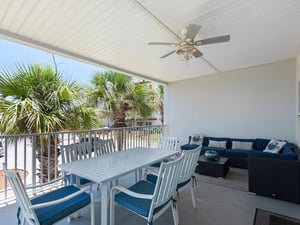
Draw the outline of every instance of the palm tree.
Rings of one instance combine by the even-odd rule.
[[[90,91],[91,98],[94,105],[101,105],[104,110],[110,113],[115,127],[126,127],[126,120],[129,112],[134,113],[138,115],[143,118],[149,117],[156,109],[155,96],[155,92],[144,83],[142,82],[138,83],[134,83],[131,77],[120,73],[109,71],[102,72],[96,71],[94,74],[91,82],[93,87]],[[121,150],[123,143],[123,137],[120,133],[118,136],[118,149]]]
[[[0,72],[0,110],[1,116],[0,127],[2,134],[35,133],[53,132],[65,129],[85,129],[94,128],[97,124],[97,117],[94,110],[84,106],[81,100],[81,88],[73,81],[67,81],[58,73],[56,65],[54,69],[49,65],[42,66],[38,64],[32,64],[28,65],[20,64],[16,64],[12,71],[4,70]],[[42,136],[37,137],[35,149],[36,147],[37,158],[43,166],[41,167],[40,180],[44,182],[48,180],[48,168],[50,168],[50,179],[55,178],[55,165],[59,152],[56,154],[55,137],[50,135],[50,138],[41,138]],[[50,144],[50,156],[48,151],[42,151],[47,148]],[[50,164],[47,162],[50,157]]]
[[[158,99],[159,97],[158,104],[158,108],[160,115],[160,119],[163,126],[164,124],[164,87],[163,85],[159,85],[158,88]]]

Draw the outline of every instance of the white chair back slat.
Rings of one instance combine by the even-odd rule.
[[[178,150],[178,145],[179,139],[176,137],[161,137],[159,141],[158,146],[159,149],[170,150]]]
[[[15,193],[18,206],[22,209],[22,213],[25,219],[26,218],[29,223],[28,219],[34,220],[30,223],[33,224],[39,225],[37,217],[34,210],[30,208],[32,205],[25,188],[18,173],[14,171],[10,171],[7,169],[5,164],[3,164],[3,169],[14,193]],[[37,223],[32,222],[34,221]]]
[[[191,150],[186,150],[181,153],[184,155],[184,156],[181,169],[179,174],[178,183],[180,183],[190,180],[196,168],[198,160],[200,153],[201,146],[200,146],[195,149]]]
[[[84,142],[82,143],[75,143],[70,145],[66,145],[62,146],[61,150],[62,162],[62,163],[66,163],[71,162],[76,160],[80,160],[90,158],[92,157],[92,150],[91,146],[88,142]]]
[[[170,198],[169,190],[171,190],[175,191],[174,187],[173,189],[173,184],[177,184],[176,179],[177,177],[172,176],[173,171],[172,170],[166,171],[165,177],[166,176],[167,177],[166,182],[166,183],[161,185],[161,189],[159,193],[158,192],[157,203],[165,201],[165,200]]]
[[[107,154],[115,152],[116,150],[115,146],[114,141],[113,139],[106,139],[105,141],[104,139],[104,144]]]
[[[101,155],[109,154],[115,152],[116,152],[116,147],[113,139],[100,139],[102,140],[98,140],[94,141],[94,150],[96,154],[96,155],[100,156]]]
[[[84,143],[76,144],[75,148],[77,149],[77,158],[78,160],[83,159],[91,158],[92,156],[92,150],[90,144],[87,142]]]
[[[178,177],[178,174],[181,168],[183,156],[173,161],[170,161],[166,163],[162,163],[158,174],[158,178],[156,184],[154,195],[150,210],[152,214],[153,208],[154,209],[166,203],[169,199],[173,197],[176,190]]]
[[[93,143],[94,154],[97,156],[105,155],[104,154],[103,149],[102,145],[103,147],[103,140],[99,139],[98,140],[94,140]]]

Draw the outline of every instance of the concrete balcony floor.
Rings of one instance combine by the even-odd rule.
[[[197,205],[197,209],[193,209],[189,191],[189,189],[186,189],[181,192],[178,201],[178,207],[180,220],[180,224],[185,225],[193,225],[197,224],[208,225],[252,225],[256,208],[260,208],[300,219],[300,205],[251,194],[249,192],[237,190],[199,181],[198,184],[195,188],[195,193]],[[116,208],[116,216],[115,225],[135,225],[146,224],[146,221],[132,213],[118,206]],[[11,225],[17,225],[17,206],[15,204],[0,208],[0,216],[1,220],[0,224]],[[81,211],[82,218],[72,220],[72,225],[85,225],[90,224],[90,213],[88,208]],[[173,222],[171,210],[169,210],[154,222],[154,225],[162,225],[173,224]],[[99,202],[95,204],[96,216],[96,224],[100,224],[100,206]],[[133,176],[129,175],[120,180],[120,184],[129,185],[132,180]],[[65,219],[56,224],[63,225],[68,225],[67,219]],[[95,195],[96,199],[99,198],[99,192],[96,191],[96,185],[95,188]]]

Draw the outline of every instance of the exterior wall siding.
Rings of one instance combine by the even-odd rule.
[[[255,67],[210,75],[171,83],[168,87],[168,105],[166,110],[168,121],[167,125],[171,135],[179,136],[183,142],[187,141],[187,137],[193,133],[202,133],[208,136],[223,136],[249,138],[253,138],[257,137],[283,139],[297,143],[296,99],[296,59],[276,63],[268,64]]]

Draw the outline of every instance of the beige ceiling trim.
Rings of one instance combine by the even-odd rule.
[[[126,70],[98,60],[78,54],[74,52],[63,49],[43,42],[36,40],[4,30],[0,28],[0,36],[4,38],[5,39],[9,40],[23,44],[46,51],[76,60],[97,66],[99,66],[109,70],[113,70],[119,72],[132,76],[134,76],[151,81],[158,82],[158,83],[167,84],[167,82],[158,79],[154,79],[148,76],[130,71],[131,70]]]

